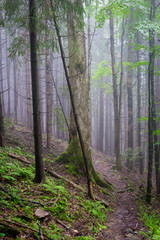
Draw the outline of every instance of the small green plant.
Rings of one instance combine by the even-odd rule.
[[[73,164],[66,164],[65,166],[67,169],[68,173],[72,174],[73,176],[77,176],[76,170],[74,165],[73,167]]]
[[[149,233],[146,233],[142,231],[140,231],[140,235],[141,234],[147,237],[147,239],[155,240],[159,240],[160,238],[160,219],[159,212],[158,212],[150,207],[149,208],[144,205],[140,205],[142,206],[139,206],[140,216],[140,218],[148,228],[149,229]]]
[[[138,149],[138,147],[134,149],[130,148],[129,148],[122,154],[121,155],[121,160],[123,161],[127,159],[131,162],[135,162],[136,160],[140,158],[140,153],[144,152],[143,151],[143,149],[139,147]]]
[[[50,225],[48,226],[50,226],[53,231],[54,229],[54,233],[58,233],[62,232],[62,229],[58,228],[56,224],[52,223],[50,223]]]
[[[94,238],[90,236],[79,236],[74,238],[77,240],[94,240]]]
[[[95,217],[101,221],[103,224],[106,220],[106,209],[104,205],[99,201],[94,202],[87,200],[86,199],[83,203],[83,205],[85,209],[86,210],[94,217]]]
[[[128,191],[130,192],[134,192],[135,191],[134,187],[134,183],[132,181],[128,181],[127,188]]]

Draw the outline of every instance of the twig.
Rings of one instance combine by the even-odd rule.
[[[26,160],[27,159],[23,156],[18,156],[14,154],[10,153],[7,153],[9,157],[10,157],[14,159],[16,159],[23,162],[27,164],[30,164],[30,162]]]
[[[59,199],[61,195],[60,196],[59,192],[57,198],[53,201],[49,201],[49,202],[42,205],[46,206],[44,205],[48,205],[52,204],[52,205],[57,203],[57,202]]]
[[[59,220],[55,218],[54,220],[65,228],[67,229],[71,229],[69,228],[71,227],[67,226]]]
[[[50,175],[59,179],[61,179],[73,186],[73,187],[78,189],[83,192],[87,191],[86,190],[78,185],[74,183],[62,176],[55,172],[50,170],[51,169],[46,169],[46,172],[50,174]],[[96,194],[95,196],[95,200],[100,201],[107,207],[109,206],[109,203],[102,199],[100,199]]]
[[[60,197],[61,196],[59,192],[57,197],[53,202],[53,204],[56,204]]]
[[[46,169],[46,172],[50,174],[52,176],[56,178],[61,179],[73,186],[73,187],[78,189],[84,192],[85,192],[85,189],[84,189],[78,185],[74,183],[62,176],[55,172],[50,170],[51,169]]]
[[[41,239],[44,240],[44,238],[42,230],[41,225],[42,224],[38,223],[40,236]]]

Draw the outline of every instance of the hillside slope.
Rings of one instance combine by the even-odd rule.
[[[75,175],[74,171],[68,166],[55,162],[54,158],[64,151],[67,144],[60,140],[53,139],[53,151],[48,154],[44,143],[44,161],[46,169],[50,169],[80,186],[86,191],[84,192],[63,180],[55,178],[46,173],[46,179],[44,183],[36,185],[31,181],[34,177],[34,154],[32,133],[24,127],[13,123],[7,120],[6,134],[7,136],[7,147],[4,149],[0,149],[0,169],[1,175],[0,192],[1,196],[0,201],[0,239],[60,239],[99,239],[122,240],[126,239],[130,240],[143,239],[148,239],[138,233],[140,230],[144,232],[146,231],[139,219],[136,201],[137,195],[137,190],[134,186],[134,177],[130,175],[131,180],[125,174],[124,178],[118,171],[114,170],[114,159],[94,150],[92,152],[93,161],[96,169],[101,175],[103,179],[112,183],[114,187],[112,191],[106,190],[94,185],[94,191],[96,195],[108,205],[108,206],[99,201],[94,202],[88,198],[85,192],[87,193],[86,177],[79,175]],[[41,218],[37,216],[37,212],[43,210],[45,215]],[[30,164],[24,162],[24,157]],[[139,178],[135,181],[140,183]],[[11,157],[14,153],[15,158]],[[18,158],[23,160],[19,162]]]

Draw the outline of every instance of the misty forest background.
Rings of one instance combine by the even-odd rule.
[[[114,167],[119,170],[128,169],[128,173],[133,172],[146,177],[147,184],[146,197],[147,202],[151,203],[153,186],[159,196],[160,192],[159,143],[160,132],[159,128],[160,90],[160,54],[160,4],[158,0],[92,1],[75,1],[65,0],[61,1],[21,0],[14,1],[10,0],[4,1],[0,0],[0,136],[1,147],[5,147],[4,116],[19,124],[24,125],[34,133],[35,143],[36,177],[34,181],[39,182],[44,181],[44,174],[42,154],[42,147],[46,148],[49,153],[54,152],[53,139],[60,139],[69,142],[66,151],[59,156],[59,160],[69,161],[73,165],[76,172],[86,171],[89,197],[95,198],[91,184],[93,177],[100,186],[109,186],[110,182],[104,182],[95,171],[92,163],[90,147],[115,158]]]

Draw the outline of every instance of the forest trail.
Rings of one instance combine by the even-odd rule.
[[[95,186],[94,192],[99,194],[100,198],[104,199],[104,200],[109,202],[109,207],[114,211],[110,212],[111,211],[107,212],[107,220],[106,222],[107,230],[102,231],[101,236],[95,234],[95,239],[100,240],[139,240],[146,239],[145,237],[138,234],[140,230],[145,232],[147,231],[143,225],[143,223],[139,221],[138,216],[138,211],[136,203],[137,192],[141,183],[138,173],[131,173],[129,174],[127,170],[123,169],[122,173],[114,169],[114,161],[113,157],[104,154],[95,150],[92,150],[92,155],[93,163],[97,172],[101,174],[103,179],[108,181],[113,184],[114,188],[113,192],[109,192],[113,197],[102,193]],[[9,133],[11,138],[8,138],[8,143],[13,145],[14,143],[17,147],[17,139],[29,152],[33,151],[33,137],[31,134],[31,132],[24,127],[19,125],[14,125]],[[86,185],[86,181],[85,177],[79,176],[76,178],[67,172],[65,166],[54,162],[55,163],[50,166],[61,175],[65,177],[82,186]],[[67,145],[67,143],[63,141],[54,139],[53,143],[53,157],[57,157],[63,152]],[[15,143],[14,142],[14,136],[16,136]],[[45,145],[43,151],[46,151]]]
[[[94,153],[93,159],[94,165],[97,171],[102,174],[103,178],[107,180],[113,184],[114,188],[113,197],[111,200],[111,205],[113,209],[113,213],[107,213],[107,220],[106,224],[107,228],[106,235],[106,239],[115,240],[139,240],[146,239],[145,237],[138,234],[140,230],[145,231],[143,223],[139,221],[136,199],[137,198],[136,194],[137,188],[139,184],[135,187],[134,185],[139,181],[135,173],[135,179],[133,174],[126,176],[122,176],[120,172],[114,169],[113,163],[106,158],[105,155],[96,153],[96,157]],[[132,181],[128,180],[131,176]]]

